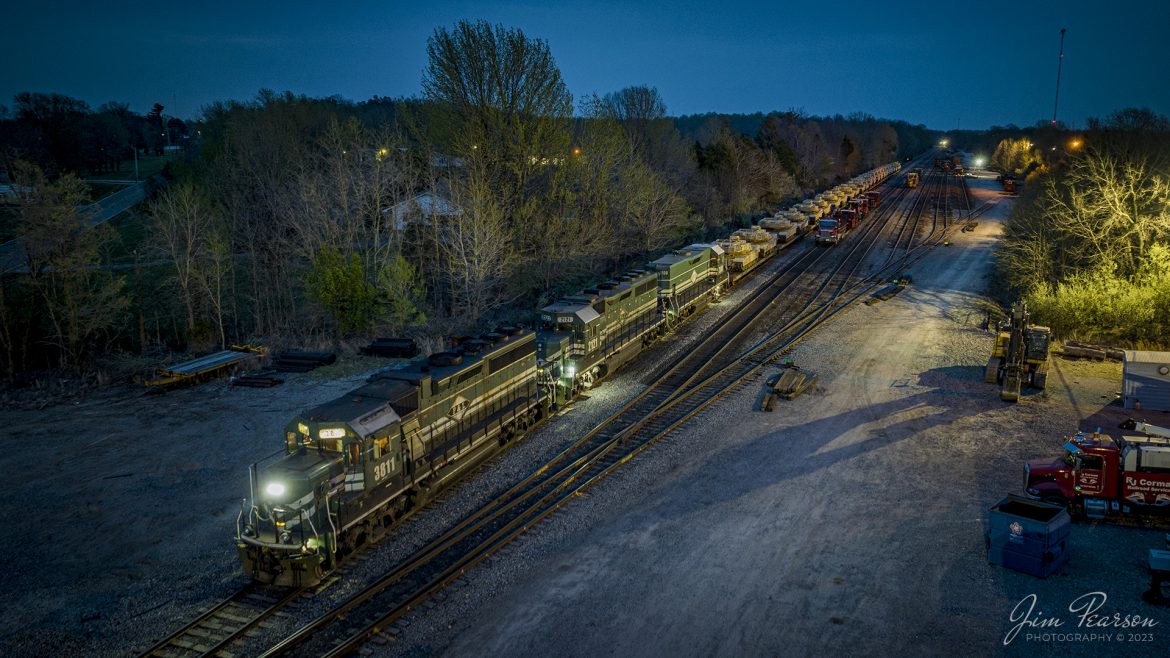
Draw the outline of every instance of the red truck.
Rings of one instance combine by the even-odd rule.
[[[856,216],[859,221],[867,215],[869,210],[869,206],[868,199],[864,196],[859,196],[853,198],[848,201],[848,206],[856,212]]]
[[[857,212],[852,209],[838,209],[831,218],[819,219],[815,241],[819,245],[832,245],[837,243],[851,230],[857,225]]]
[[[1035,460],[1027,462],[1024,472],[1024,488],[1029,495],[1045,501],[1068,505],[1071,513],[1094,519],[1140,512],[1170,513],[1170,438],[1163,436],[1125,436],[1115,439],[1099,432],[1079,433],[1064,444],[1064,456],[1054,460]]]

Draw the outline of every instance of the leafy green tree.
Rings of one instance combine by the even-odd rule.
[[[1043,162],[1039,152],[1033,149],[1033,142],[1028,138],[1022,137],[1020,138],[1008,138],[1000,141],[996,147],[990,162],[991,168],[1004,174],[1016,175],[1024,172],[1027,167],[1034,163],[1038,164]]]
[[[337,247],[325,246],[319,250],[306,277],[306,282],[309,296],[325,308],[341,333],[348,333],[369,329],[380,315],[380,302],[377,290],[367,281],[360,257],[356,253],[345,256]]]
[[[104,348],[101,342],[110,340],[124,319],[123,314],[129,303],[124,291],[124,279],[101,269],[103,250],[113,235],[106,224],[94,226],[89,217],[77,210],[87,201],[88,191],[85,182],[70,173],[51,183],[37,167],[23,163],[15,170],[14,182],[23,190],[19,213],[19,237],[26,252],[30,283],[42,304],[41,309],[48,324],[48,333],[58,350],[62,365],[81,371],[92,352]]]
[[[394,329],[421,325],[426,322],[425,305],[425,292],[415,267],[399,253],[382,265],[377,278],[378,289],[384,297],[388,318]]]
[[[1170,123],[1142,111],[1122,111],[1103,121],[1090,122],[1094,129],[1084,136],[1085,147],[1071,150],[1053,168],[1038,175],[1015,208],[997,258],[997,270],[1010,289],[1029,300],[1039,321],[1051,324],[1058,333],[1133,344],[1166,345],[1166,326],[1170,318],[1170,160],[1164,152],[1170,141]],[[1004,152],[1021,151],[1019,142],[1004,147]]]

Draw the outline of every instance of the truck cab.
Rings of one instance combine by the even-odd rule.
[[[1088,518],[1103,518],[1110,514],[1127,513],[1140,510],[1170,512],[1170,439],[1154,436],[1126,436],[1116,439],[1095,432],[1091,434],[1079,433],[1064,444],[1064,455],[1056,460],[1032,460],[1025,465],[1024,489],[1029,495],[1052,502],[1071,503],[1080,508]]]
[[[1095,433],[1090,435],[1079,433],[1064,443],[1064,454],[1056,460],[1032,460],[1025,464],[1025,491],[1034,497],[1067,503],[1083,496],[1110,496],[1116,489],[1116,480],[1120,463],[1120,448],[1111,437]]]

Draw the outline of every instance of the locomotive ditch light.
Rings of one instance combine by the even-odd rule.
[[[291,535],[287,530],[281,533],[279,538],[281,543],[287,544],[291,544]]]
[[[565,373],[566,371],[566,377],[570,378],[574,377],[576,373],[576,366],[571,364],[566,367]]]
[[[281,483],[277,482],[272,482],[267,485],[264,492],[269,496],[276,498],[283,496],[287,488]]]

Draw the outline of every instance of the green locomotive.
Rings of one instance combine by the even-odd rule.
[[[286,427],[284,454],[263,468],[253,463],[250,473],[252,493],[237,521],[237,547],[245,572],[258,581],[302,588],[316,583],[344,557],[387,529],[414,506],[421,504],[539,420],[545,412],[546,398],[537,385],[535,333],[508,328],[462,344],[460,353],[441,353],[377,372],[364,386],[301,414]]]
[[[565,404],[626,363],[680,319],[690,314],[718,295],[728,281],[723,250],[718,245],[696,244],[668,254],[649,264],[646,269],[629,272],[613,280],[557,301],[541,310],[537,352],[542,384],[556,406]]]
[[[735,241],[691,245],[664,256],[635,271],[563,299],[540,310],[540,333],[509,327],[460,344],[459,352],[443,352],[378,371],[362,387],[303,413],[286,426],[284,451],[263,466],[254,463],[250,470],[251,491],[238,516],[236,542],[244,571],[254,579],[279,585],[303,587],[318,583],[342,558],[392,526],[412,508],[422,504],[514,438],[624,364],[678,322],[717,298],[723,290],[776,252],[775,236],[753,241],[755,229],[744,239],[754,245],[751,259],[736,260],[723,247]],[[896,162],[859,176],[858,188],[870,189],[901,168]]]

